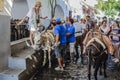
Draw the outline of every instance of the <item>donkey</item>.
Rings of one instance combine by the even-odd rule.
[[[54,39],[55,41],[53,34],[48,31],[44,30],[43,32],[39,33],[39,32],[35,34],[34,43],[36,47],[36,49],[40,49],[41,48],[44,52],[44,56],[43,67],[46,63],[46,58],[48,52],[49,67],[50,69],[51,67],[51,52],[54,46],[54,41],[55,43]],[[38,37],[38,35],[39,35],[39,36]]]
[[[50,69],[51,67],[51,52],[54,46],[54,41],[55,43],[54,39],[55,41],[53,34],[49,31],[45,30],[41,32],[37,31],[34,33],[34,46],[32,48],[37,51],[41,49],[44,51],[44,55],[43,66],[45,66],[47,57],[47,53],[48,53],[49,67]],[[28,44],[28,43],[27,42],[27,44]]]
[[[106,64],[108,56],[107,51],[107,47],[106,49],[105,45],[100,39],[96,38],[93,38],[87,43],[86,48],[86,53],[88,57],[88,79],[91,80],[91,70],[92,60],[94,60],[94,68],[95,68],[94,72],[94,76],[95,80],[98,80],[97,75],[97,73],[100,67],[100,75],[102,75],[101,69],[103,64],[104,72],[104,77],[107,77],[106,72]]]

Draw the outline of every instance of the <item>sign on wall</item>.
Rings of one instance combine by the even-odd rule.
[[[2,12],[4,7],[4,0],[0,0],[0,12]]]

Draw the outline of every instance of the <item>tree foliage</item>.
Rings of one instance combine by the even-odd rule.
[[[98,4],[94,5],[97,6],[95,7],[103,11],[103,13],[104,11],[107,16],[111,16],[118,15],[116,14],[120,12],[120,1],[112,0],[102,1],[104,0],[98,0]]]

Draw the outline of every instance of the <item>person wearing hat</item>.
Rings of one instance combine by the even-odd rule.
[[[23,23],[24,21],[28,19],[29,28],[28,28],[30,31],[30,40],[32,47],[34,45],[33,36],[33,35],[37,28],[38,24],[39,22],[40,24],[40,18],[46,19],[47,17],[48,16],[42,17],[41,13],[41,9],[40,9],[42,6],[40,1],[37,1],[35,4],[35,5],[27,14],[18,24],[19,25]]]
[[[56,21],[56,26],[54,28],[55,44],[55,54],[58,62],[58,66],[54,69],[58,71],[58,70],[62,70],[60,71],[64,70],[63,66],[64,68],[63,63],[63,59],[65,54],[66,44],[66,30],[64,26],[62,24],[60,18],[57,18]]]

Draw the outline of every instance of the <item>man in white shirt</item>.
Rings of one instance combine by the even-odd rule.
[[[81,24],[79,24],[81,23],[76,21],[74,24],[75,30],[75,35],[76,39],[75,46],[76,56],[75,54],[76,59],[76,63],[79,57],[80,53],[80,51],[78,51],[82,49],[79,49],[81,45],[80,45],[82,41],[82,34],[83,28]]]
[[[75,29],[75,37],[82,35],[82,27],[80,23],[81,22],[76,22],[74,23]]]

